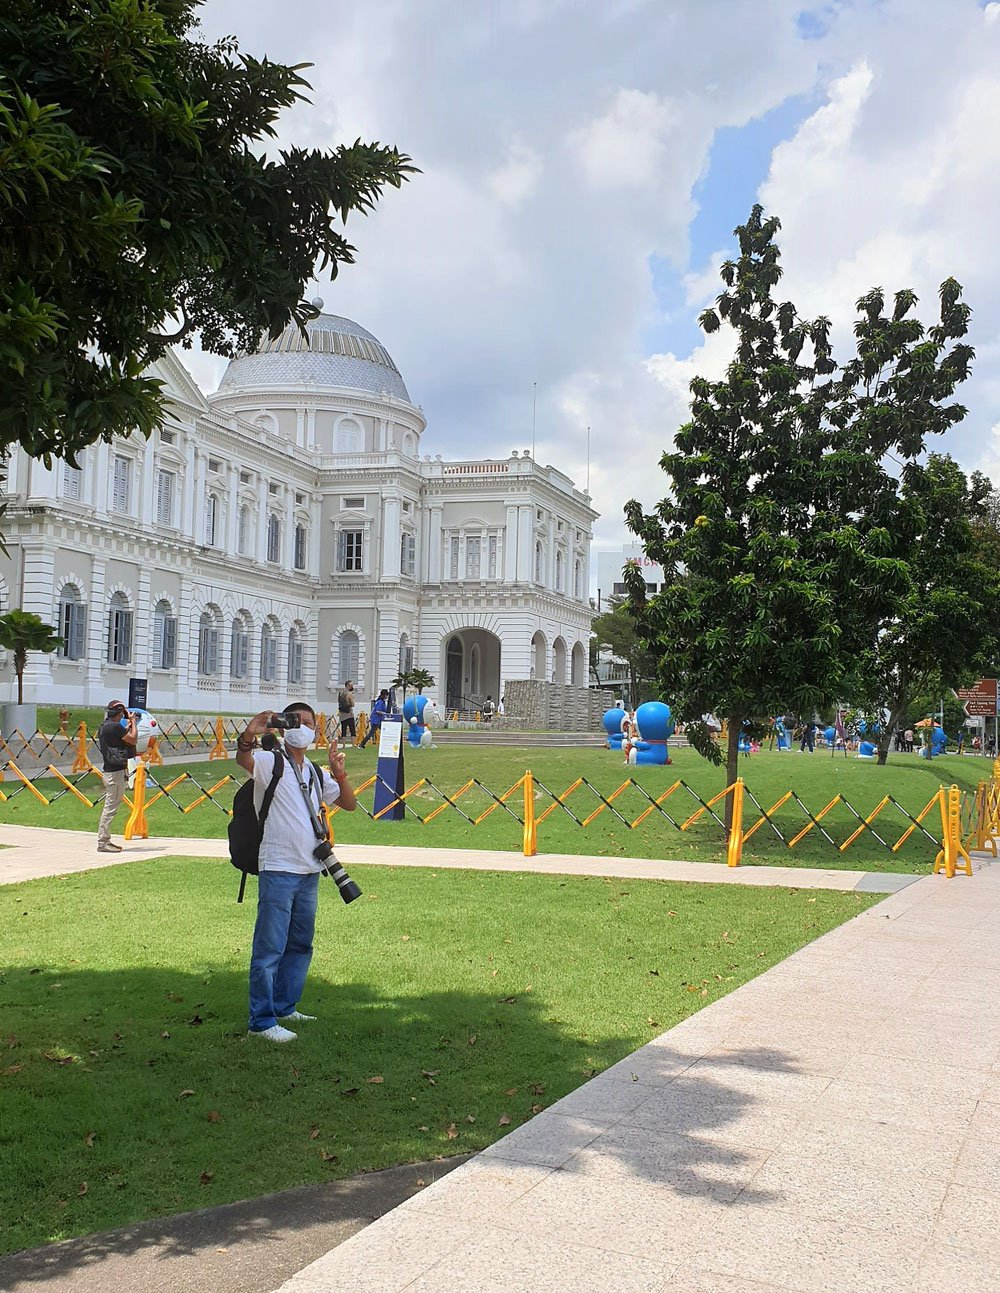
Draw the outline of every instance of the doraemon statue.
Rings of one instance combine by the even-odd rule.
[[[430,724],[437,721],[438,715],[436,703],[427,697],[419,694],[408,696],[404,702],[402,710],[404,721],[407,726],[407,741],[414,748],[430,748],[433,744]]]
[[[633,733],[630,740],[627,761],[633,765],[641,764],[664,765],[670,764],[667,743],[675,728],[670,706],[664,703],[654,701],[641,704],[635,712]]]
[[[626,711],[620,707],[612,707],[605,712],[602,719],[602,725],[607,735],[607,747],[613,750],[621,750],[624,739],[624,722],[627,716]]]
[[[135,750],[138,755],[147,752],[151,740],[157,738],[159,734],[158,722],[152,714],[142,709],[131,709],[130,713],[136,716],[136,741]],[[123,726],[127,727],[127,719],[122,719]]]
[[[780,751],[791,749],[791,735],[784,721],[783,717],[778,716],[773,719],[773,725],[777,738],[777,749]]]
[[[871,760],[875,759],[877,752],[877,746],[868,740],[860,740],[856,757],[865,760]]]

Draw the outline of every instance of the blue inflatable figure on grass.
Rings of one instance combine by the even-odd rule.
[[[407,730],[407,742],[414,748],[430,748],[433,743],[429,724],[437,719],[438,713],[436,703],[423,695],[408,696],[404,702],[402,711]]]
[[[610,750],[621,750],[625,736],[623,724],[627,716],[625,710],[620,707],[612,707],[605,712],[602,719],[602,725],[607,735],[607,745]]]
[[[877,746],[868,740],[860,740],[856,758],[867,760],[874,760],[877,753]]]
[[[791,749],[791,736],[782,717],[778,716],[773,719],[773,726],[777,736],[777,750],[782,751]]]
[[[675,728],[670,706],[664,703],[652,701],[641,704],[635,712],[634,732],[629,743],[627,762],[632,765],[670,765],[667,743]]]

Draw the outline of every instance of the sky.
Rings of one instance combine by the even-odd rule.
[[[872,287],[916,289],[923,321],[933,323],[938,284],[956,276],[973,311],[974,376],[961,392],[968,418],[935,446],[1000,481],[1000,6],[976,0],[676,0],[337,0],[208,0],[201,12],[204,36],[236,35],[245,51],[294,64],[309,61],[312,102],[284,114],[281,141],[322,148],[363,138],[397,145],[422,171],[399,191],[389,189],[371,216],[350,218],[345,229],[358,261],[305,293],[372,331],[387,347],[428,422],[421,450],[454,458],[502,456],[535,443],[535,456],[589,487],[598,512],[594,548],[611,549],[629,540],[621,509],[633,497],[649,508],[668,491],[658,460],[686,416],[692,376],[722,377],[731,352],[727,330],[704,338],[696,317],[721,289],[717,271],[755,200],[781,220],[782,289],[804,314],[831,317],[836,354],[848,357],[855,299]],[[215,390],[226,362],[194,350],[183,357],[204,390]]]

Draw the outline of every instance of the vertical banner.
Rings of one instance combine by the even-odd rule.
[[[396,802],[404,789],[403,727],[401,715],[387,715],[381,724],[376,771],[377,780],[375,790],[373,813],[381,821],[402,821],[405,815],[405,804],[401,801]]]
[[[138,709],[147,710],[148,679],[144,678],[130,678],[129,682],[128,705],[129,710]]]

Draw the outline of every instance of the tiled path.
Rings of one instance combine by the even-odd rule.
[[[974,877],[921,879],[658,1038],[305,1269],[281,1287],[284,1293],[564,1293],[586,1288],[608,1293],[890,1293],[995,1293],[1000,1287],[1000,945],[1000,866],[978,865]]]
[[[546,854],[527,859],[514,852],[337,844],[337,854],[345,866],[377,864],[589,875],[796,887],[893,892],[912,883],[914,876],[857,871],[747,866],[733,869],[723,864],[578,855]],[[171,855],[227,858],[226,840],[179,837],[126,842],[122,854],[97,854],[95,833],[0,825],[0,884]]]

